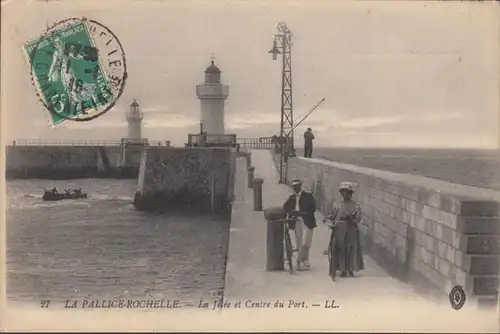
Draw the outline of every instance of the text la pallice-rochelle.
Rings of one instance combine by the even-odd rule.
[[[168,300],[161,299],[157,300],[66,300],[64,307],[67,308],[123,308],[166,308],[181,308],[180,301],[178,300]]]

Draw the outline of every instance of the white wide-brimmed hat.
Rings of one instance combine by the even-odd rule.
[[[339,187],[338,190],[341,191],[347,191],[354,192],[355,190],[355,185],[351,182],[342,182]]]

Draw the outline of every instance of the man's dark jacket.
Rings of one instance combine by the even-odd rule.
[[[304,191],[303,190],[300,197],[299,202],[300,211],[304,213],[302,216],[305,225],[310,229],[314,229],[317,225],[314,213],[316,210],[316,205],[315,200],[312,194]],[[284,205],[284,209],[285,213],[290,214],[295,211],[296,199],[296,194],[292,194],[286,201]],[[290,228],[294,228],[295,224],[291,224]]]

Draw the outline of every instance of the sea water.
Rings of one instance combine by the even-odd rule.
[[[318,148],[313,150],[313,158],[322,158],[338,162],[401,173],[408,173],[481,188],[500,190],[500,150],[468,149],[454,149],[378,148]],[[297,156],[303,155],[303,150],[297,149]]]
[[[53,300],[53,304],[69,299],[178,299],[185,305],[197,305],[200,299],[218,299],[223,292],[226,256],[229,234],[229,222],[209,216],[154,214],[137,211],[132,203],[137,184],[137,180],[79,179],[66,181],[34,180],[8,180],[6,224],[7,244],[7,295],[11,303],[38,303],[42,300]],[[54,187],[63,192],[65,188],[71,189],[80,188],[89,195],[87,199],[42,202],[43,190]]]

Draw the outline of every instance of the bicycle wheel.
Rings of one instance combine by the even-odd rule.
[[[288,228],[286,228],[285,231],[285,248],[286,256],[289,266],[289,270],[292,275],[293,272],[293,258],[292,260],[293,249],[289,232]]]
[[[334,233],[332,230],[332,235],[329,243],[328,250],[329,271],[329,275],[333,281],[336,277],[337,265],[336,260],[337,262],[337,257],[335,253],[335,239],[333,233]]]

